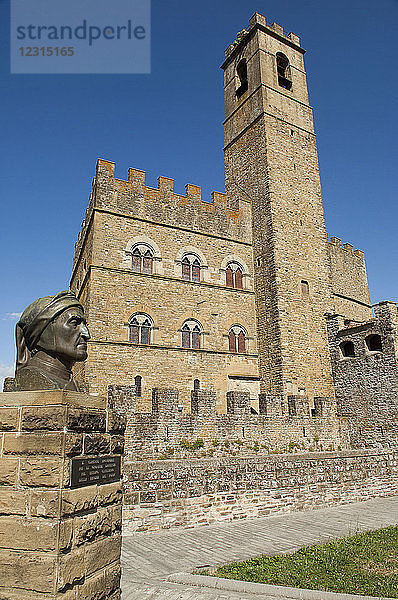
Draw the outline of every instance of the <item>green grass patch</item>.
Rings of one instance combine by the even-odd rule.
[[[269,556],[264,555],[247,561],[222,566],[210,574],[214,576],[252,582],[344,593],[398,598],[398,526],[391,526],[380,530],[361,533],[319,545],[307,546],[292,554]]]

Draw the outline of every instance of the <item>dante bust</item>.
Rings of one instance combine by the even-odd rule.
[[[17,353],[14,389],[17,391],[58,389],[76,391],[80,391],[78,385],[73,379],[72,368],[75,362],[87,360],[87,342],[90,338],[82,306],[72,291],[64,291],[55,295],[38,299],[26,308],[16,326],[16,339]]]

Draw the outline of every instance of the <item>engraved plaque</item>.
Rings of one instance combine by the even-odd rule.
[[[119,481],[121,477],[121,455],[101,455],[103,456],[91,457],[73,458],[71,461],[71,488],[77,488],[92,485],[109,483]]]

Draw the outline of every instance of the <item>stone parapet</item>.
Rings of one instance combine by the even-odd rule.
[[[329,506],[396,494],[398,480],[397,451],[392,449],[298,454],[294,455],[284,454],[269,456],[231,457],[202,459],[125,462],[125,490],[123,515],[123,527],[127,534],[136,531],[150,531],[173,527],[190,527],[208,524],[219,521],[262,517],[271,514]]]
[[[68,600],[105,598],[115,600],[120,598],[121,503],[122,495],[120,476],[121,455],[123,450],[124,420],[108,408],[103,398],[80,393],[59,391],[39,391],[35,392],[9,392],[0,394],[0,598],[24,600]]]

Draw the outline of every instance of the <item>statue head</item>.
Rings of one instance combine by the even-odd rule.
[[[17,349],[16,376],[24,370],[24,379],[29,368],[38,371],[48,371],[49,375],[53,374],[55,378],[64,376],[61,369],[65,368],[65,373],[69,373],[74,363],[78,361],[84,361],[87,357],[87,342],[90,338],[82,306],[72,291],[64,291],[55,295],[38,299],[26,308],[16,326],[16,341]],[[19,380],[23,381],[20,375]]]

